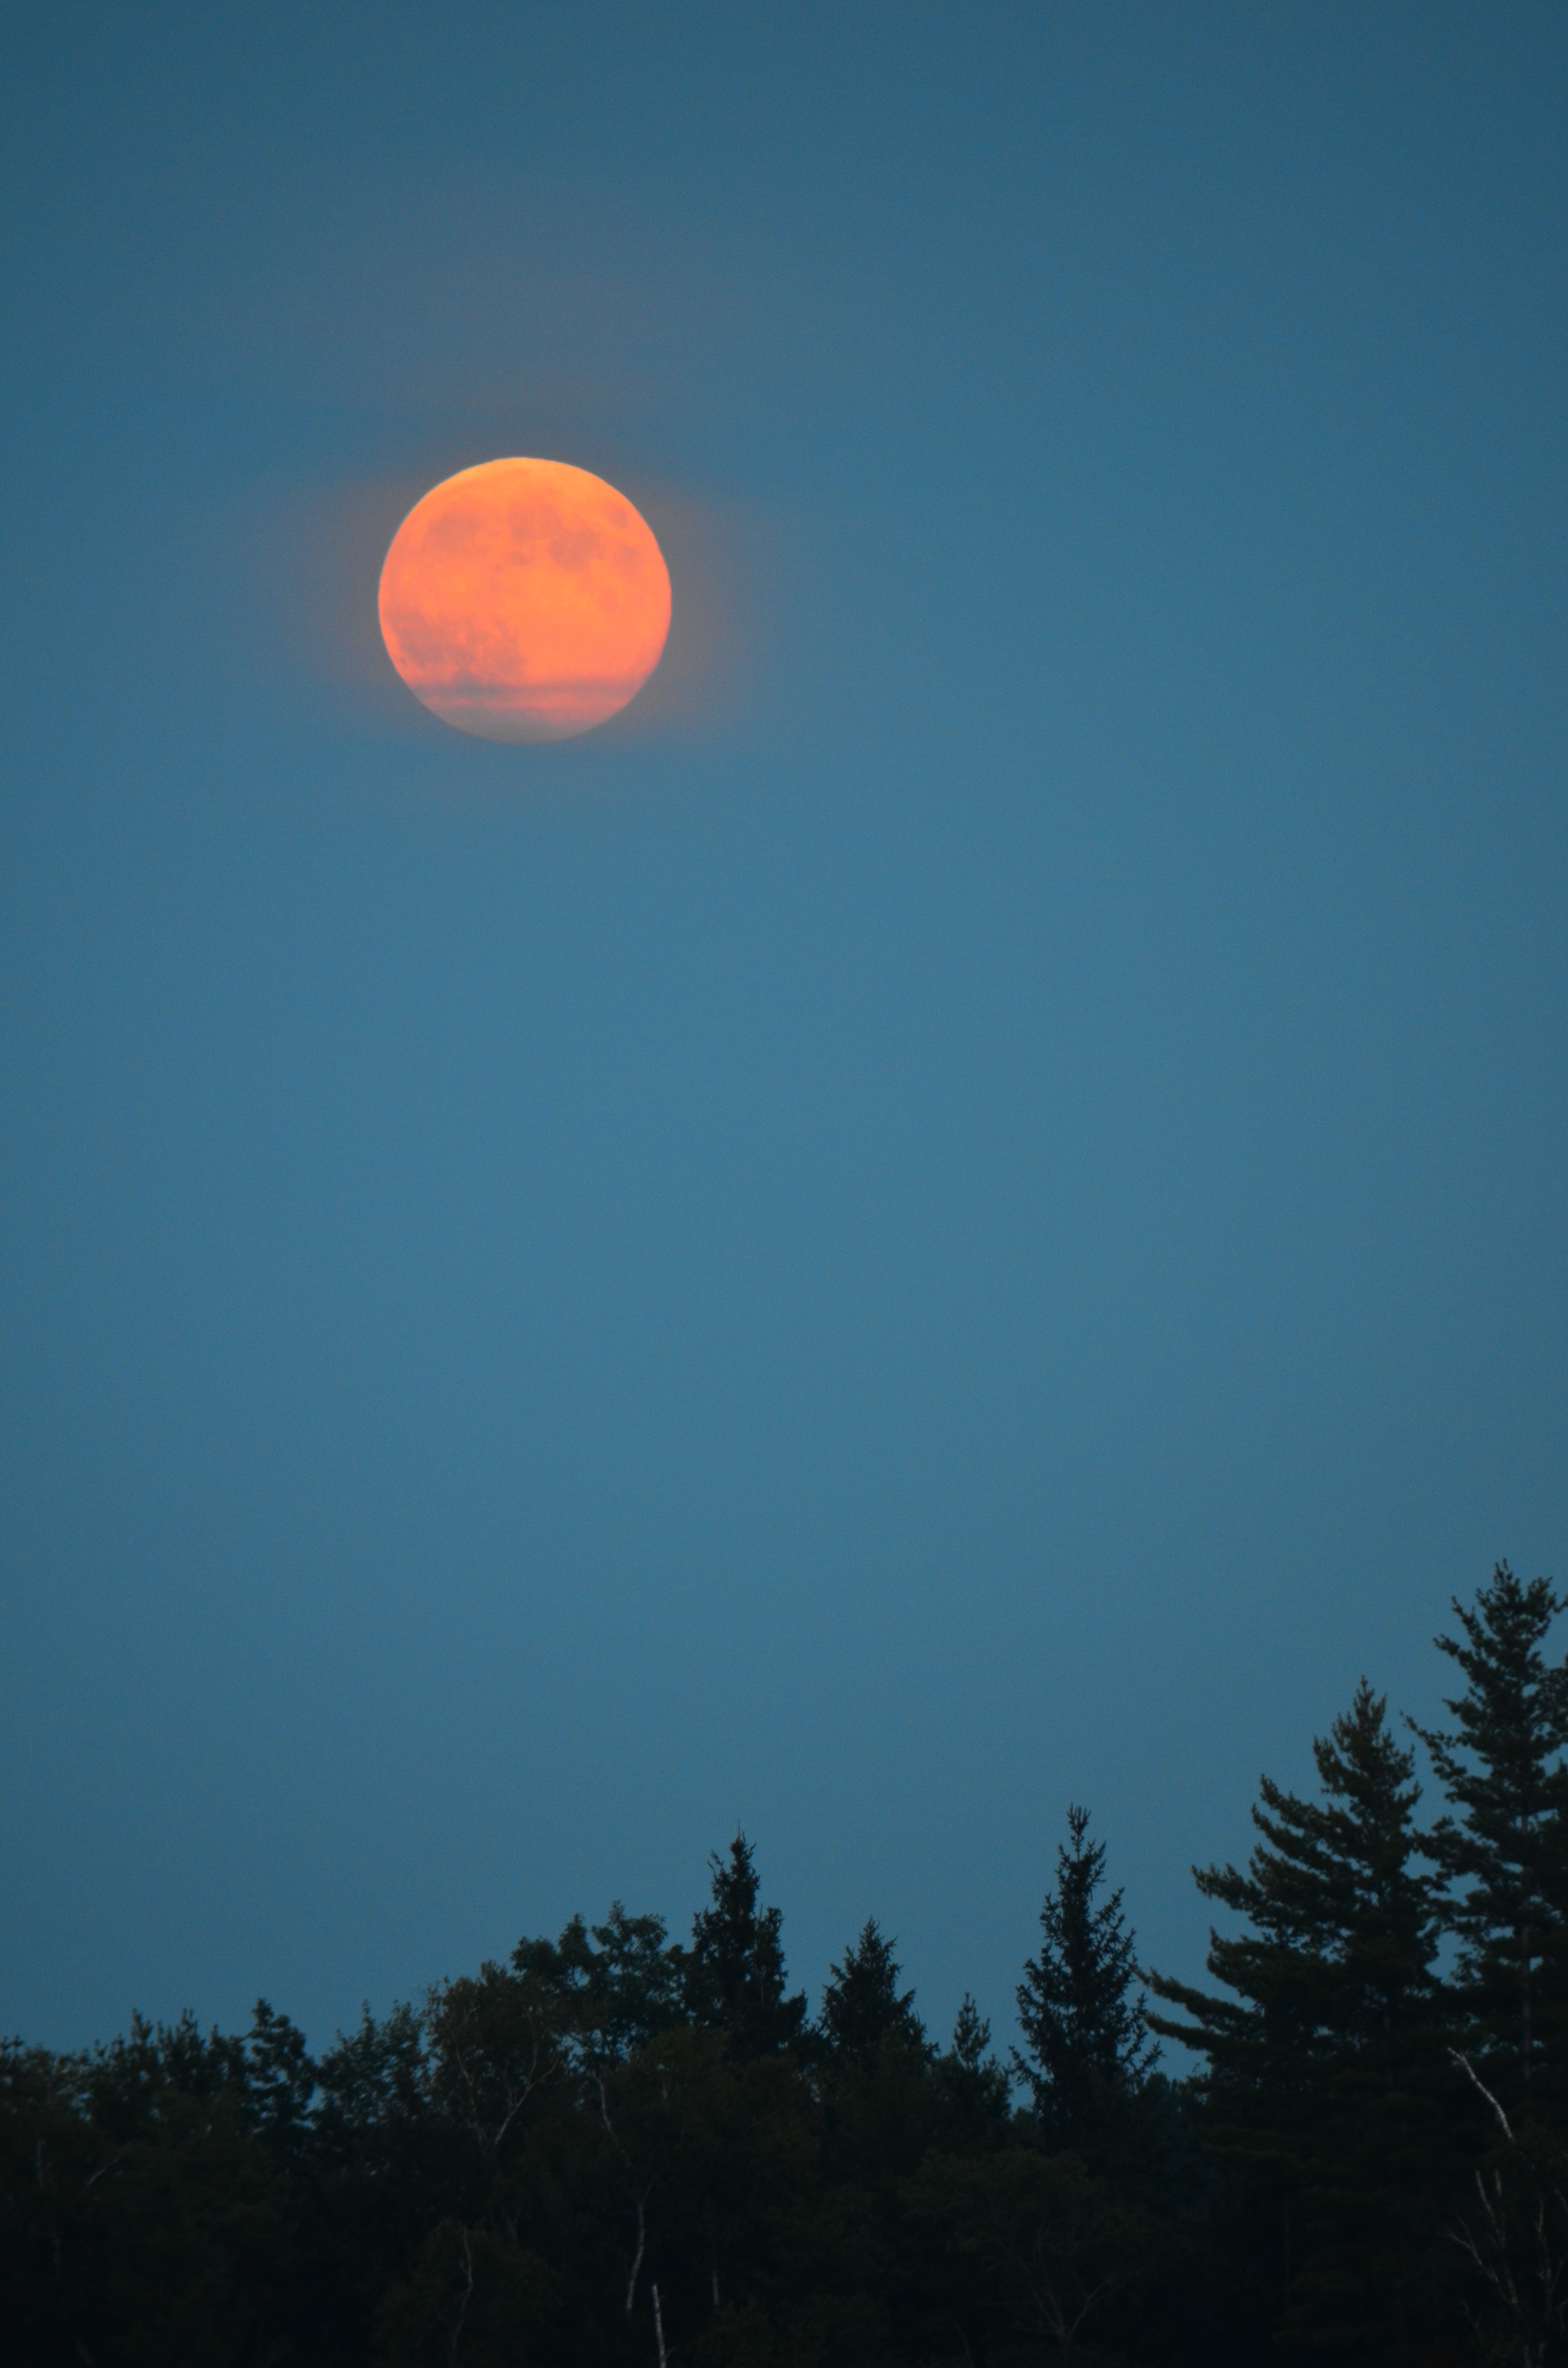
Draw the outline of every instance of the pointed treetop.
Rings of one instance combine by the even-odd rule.
[[[1089,1812],[1074,1804],[1068,1808],[1069,1842],[1058,1850],[1058,1881],[1040,1909],[1042,1944],[1039,1957],[1028,1961],[1016,1997],[1027,2052],[1013,2051],[1015,2068],[1031,2090],[1036,2112],[1051,2144],[1080,2148],[1091,2145],[1125,2100],[1142,2088],[1159,2055],[1146,2026],[1142,1994],[1133,1992],[1137,1975],[1133,1934],[1124,1922],[1121,1890],[1096,1901],[1104,1875],[1106,1847],[1087,1839]]]
[[[758,1908],[759,1884],[752,1848],[738,1829],[726,1855],[710,1854],[710,1905],[694,1918],[688,1965],[688,2004],[698,2021],[727,2031],[733,2051],[742,2056],[773,2053],[797,2039],[805,2018],[804,1995],[785,1996],[786,1965],[781,1942],[781,1913],[777,1907]]]
[[[966,2071],[975,2071],[983,2064],[991,2046],[992,2033],[989,2021],[982,2017],[971,1995],[965,1991],[954,2024],[950,2054]]]
[[[924,2025],[914,2010],[914,1989],[899,1993],[900,1969],[893,1952],[893,1942],[883,1936],[874,1917],[867,1920],[854,1944],[845,1952],[842,1963],[832,1965],[819,2016],[819,2027],[835,2054],[845,2057],[864,2057],[890,2038],[923,2052],[926,2045]]]
[[[1562,1838],[1568,1830],[1568,1663],[1549,1661],[1544,1647],[1565,1602],[1547,1577],[1522,1583],[1504,1560],[1471,1608],[1453,1602],[1460,1634],[1434,1640],[1467,1680],[1463,1691],[1445,1703],[1456,1724],[1448,1731],[1416,1727],[1458,1815],[1440,1818],[1427,1848],[1448,1883],[1460,1887],[1450,1916],[1461,1943],[1460,1979],[1472,2042],[1492,2063],[1494,2077],[1529,2090],[1551,2023],[1551,2054],[1562,2055],[1564,2011],[1542,1978],[1542,1961],[1568,1947],[1568,1891]]]

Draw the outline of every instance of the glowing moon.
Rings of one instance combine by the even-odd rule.
[[[627,705],[660,662],[672,611],[668,572],[653,533],[631,502],[597,475],[562,462],[517,457],[466,469],[432,488],[404,518],[387,553],[379,586],[382,637],[396,670],[426,707],[460,731],[508,742],[552,741],[586,732]]]

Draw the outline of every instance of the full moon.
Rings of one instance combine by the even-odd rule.
[[[654,534],[633,505],[602,478],[567,463],[528,458],[500,459],[461,471],[426,492],[397,529],[382,568],[378,599],[382,634],[394,667],[425,705],[447,723],[469,734],[507,742],[551,742],[585,733],[627,705],[659,664],[672,615],[669,575]]]

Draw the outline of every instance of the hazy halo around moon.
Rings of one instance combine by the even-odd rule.
[[[381,632],[394,667],[426,706],[458,730],[494,740],[533,744],[575,736],[607,720],[631,700],[658,664],[668,632],[672,602],[667,569],[653,531],[631,503],[603,479],[568,463],[515,457],[470,467],[431,488],[402,522],[383,562],[378,598]]]

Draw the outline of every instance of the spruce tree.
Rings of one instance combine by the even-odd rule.
[[[1508,2108],[1529,2104],[1543,2081],[1560,2102],[1568,2081],[1563,2055],[1568,2000],[1566,1844],[1568,1840],[1568,1665],[1548,1662],[1543,1647],[1563,1602],[1545,1577],[1522,1584],[1504,1561],[1470,1610],[1454,1600],[1460,1634],[1434,1640],[1465,1677],[1464,1691],[1445,1703],[1456,1725],[1449,1732],[1418,1728],[1456,1815],[1444,1816],[1430,1837],[1430,1854],[1456,1893],[1448,1919],[1462,1943],[1456,1990],[1469,2054],[1478,2058],[1488,2084]]]
[[[1124,1922],[1121,1889],[1096,1902],[1105,1873],[1105,1845],[1087,1840],[1088,1811],[1074,1804],[1068,1809],[1069,1843],[1058,1850],[1058,1881],[1040,1909],[1042,1942],[1039,1957],[1028,1961],[1016,2000],[1028,2053],[1012,2052],[1017,2073],[1028,2087],[1045,2141],[1051,2147],[1090,2152],[1108,2133],[1127,2100],[1142,2087],[1159,2053],[1148,2035],[1142,1993],[1133,1994],[1137,1975],[1134,1937]]]
[[[971,1995],[967,1990],[962,1997],[955,2021],[950,2046],[952,2059],[967,2072],[980,2074],[990,2063],[991,2026],[988,2019],[982,2017]]]
[[[1211,1935],[1208,1969],[1231,1995],[1218,1996],[1151,1974],[1154,1995],[1185,2011],[1187,2021],[1152,2015],[1152,2027],[1207,2057],[1202,2096],[1207,2141],[1267,2205],[1258,2237],[1275,2260],[1287,2333],[1342,2359],[1377,2362],[1404,2360],[1432,2294],[1431,2264],[1443,2255],[1439,2214],[1449,2176],[1440,2112],[1449,2079],[1435,1963],[1440,1929],[1434,1881],[1420,1869],[1414,1759],[1390,1734],[1385,1702],[1362,1680],[1349,1709],[1312,1748],[1324,1798],[1307,1802],[1264,1777],[1252,1819],[1262,1838],[1244,1874],[1231,1865],[1194,1871],[1201,1894],[1246,1920],[1234,1936]]]
[[[778,2053],[798,2041],[807,2011],[803,1994],[785,1995],[786,1968],[781,1941],[781,1910],[758,1907],[759,1884],[752,1847],[738,1830],[726,1857],[710,1856],[711,1904],[696,1916],[687,1964],[687,2008],[697,2022],[725,2031],[733,2055],[743,2058]]]
[[[899,1992],[900,1969],[892,1942],[882,1935],[875,1918],[868,1918],[856,1942],[845,1952],[842,1964],[832,1964],[819,2015],[819,2028],[832,2051],[841,2058],[865,2057],[889,2040],[923,2055],[927,2051],[924,2026],[914,2009],[915,1990]]]
[[[960,2146],[1001,2142],[1009,2119],[1010,2073],[993,2055],[990,2021],[982,2016],[972,1997],[966,1991],[960,2005],[949,2050],[937,2059],[935,2076],[945,2112],[949,2143]]]

